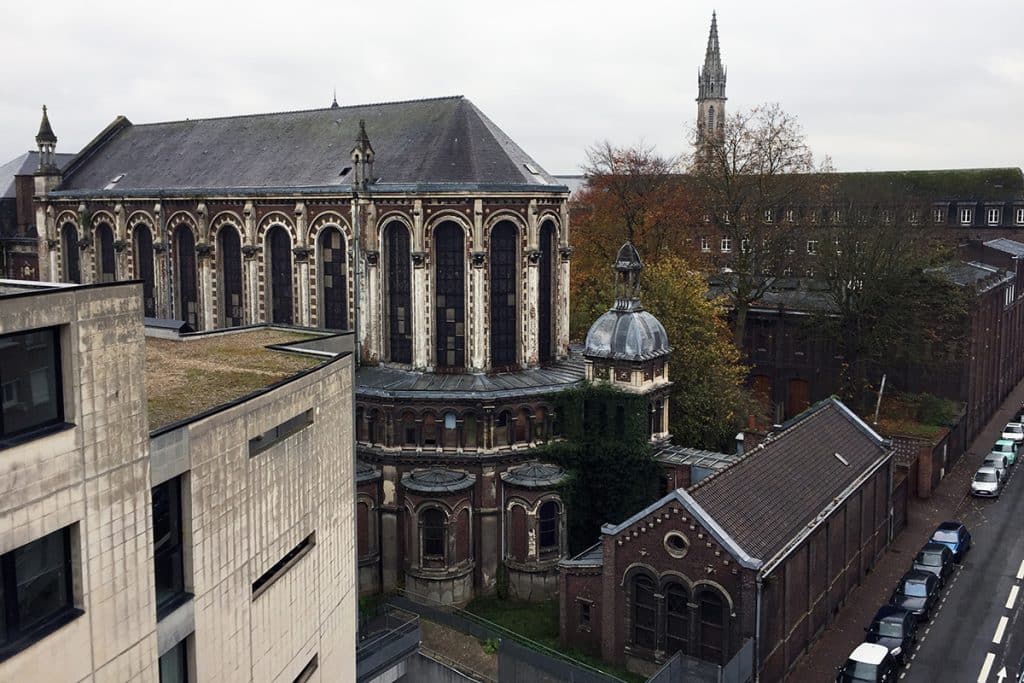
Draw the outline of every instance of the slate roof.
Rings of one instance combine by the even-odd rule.
[[[839,401],[830,398],[816,404],[784,426],[783,431],[750,451],[735,464],[703,480],[686,492],[747,554],[767,562],[787,545],[857,479],[889,452],[886,442]]]
[[[460,491],[472,487],[476,480],[476,476],[459,470],[451,470],[440,467],[431,467],[404,473],[401,480],[401,485],[406,489],[422,493],[450,493]]]
[[[1013,273],[985,264],[973,262],[953,262],[934,269],[939,272],[943,273],[955,284],[965,287],[976,287],[981,291],[987,291],[1011,280],[1015,277]]]
[[[1024,243],[1019,242],[1006,238],[998,238],[984,242],[984,246],[988,247],[1015,257],[1019,257],[1024,256]]]
[[[29,151],[7,162],[0,166],[0,199],[15,199],[15,176],[33,175],[39,167],[39,151]],[[74,158],[74,154],[55,154],[55,159],[58,167],[63,168]]]
[[[541,394],[564,389],[582,382],[584,375],[583,362],[577,358],[572,358],[544,367],[494,375],[474,374],[455,374],[429,373],[385,367],[363,366],[358,369],[356,375],[356,395],[396,399],[412,399],[475,400],[498,399]]]
[[[520,189],[567,192],[466,97],[450,97],[297,111],[135,125],[120,117],[79,154],[57,194],[101,194],[114,178],[124,175],[109,191],[121,195],[145,190],[204,191],[215,189],[277,189],[314,188],[349,192],[354,173],[340,174],[352,164],[350,153],[359,134],[359,122],[363,119],[375,153],[374,170],[376,191],[430,189]]]

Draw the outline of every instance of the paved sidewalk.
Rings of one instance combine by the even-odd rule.
[[[970,501],[969,482],[991,446],[1024,400],[1024,382],[1020,382],[1010,394],[1004,403],[971,444],[968,450],[946,476],[928,500],[910,500],[907,525],[894,540],[889,549],[860,586],[850,593],[836,620],[825,630],[800,661],[787,680],[795,682],[821,683],[834,680],[837,667],[841,666],[850,652],[863,640],[864,630],[879,607],[886,603],[896,582],[909,568],[913,558],[938,523],[947,519],[956,519]]]

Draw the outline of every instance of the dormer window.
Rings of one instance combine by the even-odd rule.
[[[1015,223],[1018,225],[1024,225],[1024,207],[1015,207]]]
[[[916,209],[910,210],[909,220],[910,224],[914,225],[918,225],[920,222],[920,211]]]
[[[933,219],[935,223],[943,223],[945,211],[942,207],[935,207],[933,213]]]
[[[791,223],[795,222],[795,209],[788,209],[785,214],[785,218],[787,222]]]
[[[741,240],[740,246],[741,250],[741,253],[746,254],[749,252],[749,239],[745,238]]]
[[[728,237],[722,237],[720,245],[720,249],[722,253],[731,253],[732,249],[732,239]]]
[[[987,225],[992,226],[997,226],[1000,222],[1001,216],[1001,212],[999,208],[995,207],[989,207],[986,211],[986,221]]]
[[[764,219],[765,223],[772,223],[774,219],[774,212],[771,208],[764,211]]]
[[[709,238],[703,235],[700,239],[700,249],[702,253],[706,253],[710,252],[710,245]]]
[[[116,176],[110,180],[108,184],[103,189],[108,190],[114,189],[117,183],[125,177],[125,173],[121,173]]]
[[[973,221],[973,208],[960,208],[960,225],[971,225]]]

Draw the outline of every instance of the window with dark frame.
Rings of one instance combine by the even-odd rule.
[[[158,663],[159,675],[159,683],[189,683],[187,639],[183,640],[159,657]]]
[[[71,527],[65,527],[0,556],[0,660],[15,654],[82,612],[74,608],[71,559]]]
[[[465,367],[465,274],[464,233],[459,225],[447,220],[436,229],[434,250],[435,270],[435,364],[440,369],[456,370]]]
[[[557,551],[559,548],[558,532],[559,528],[559,514],[558,503],[554,501],[547,501],[541,505],[538,514],[538,533],[540,550],[542,554],[548,551]]]
[[[590,602],[578,601],[578,626],[582,629],[589,630],[591,623],[591,611],[592,605]]]
[[[494,368],[502,368],[511,366],[516,362],[517,254],[518,231],[512,221],[501,221],[492,229],[490,237],[490,343],[491,363]]]
[[[653,651],[656,645],[656,616],[657,612],[654,581],[646,575],[638,575],[633,582],[633,645]]]
[[[310,680],[318,668],[318,654],[315,654],[294,680],[294,683],[305,683]]]
[[[689,637],[689,621],[688,596],[686,588],[679,584],[670,584],[666,591],[666,626],[665,630],[666,642],[666,655],[671,655],[678,651],[687,652]]]
[[[339,228],[328,227],[320,231],[317,240],[321,272],[323,299],[322,303],[323,313],[323,326],[329,329],[342,330],[348,329],[347,263],[346,244]]]
[[[269,264],[270,272],[267,278],[270,286],[270,321],[274,323],[292,324],[294,320],[293,309],[293,286],[291,250],[291,239],[287,230],[282,225],[275,225],[267,233],[266,240],[269,251]]]
[[[545,221],[541,226],[539,233],[539,243],[540,253],[538,281],[538,358],[541,363],[545,363],[551,360],[555,355],[552,345],[552,329],[553,325],[552,314],[552,290],[553,270],[555,262],[554,254],[555,238],[553,224],[549,221]]]
[[[429,508],[424,510],[421,517],[422,551],[424,561],[444,562],[445,557],[445,514],[437,508]]]
[[[19,441],[51,426],[63,424],[63,393],[61,379],[59,332],[57,327],[0,335],[0,447]]]
[[[96,260],[96,274],[98,282],[111,282],[115,280],[116,261],[113,243],[114,239],[111,227],[106,223],[100,223],[95,230]]]
[[[266,589],[280,578],[316,545],[315,531],[305,538],[287,553],[262,575],[253,582],[252,587],[253,601],[263,593]]]
[[[61,243],[65,281],[71,283],[80,283],[82,279],[81,276],[78,231],[73,223],[68,222],[63,224],[61,231]]]
[[[170,613],[188,597],[185,589],[181,501],[182,489],[180,476],[153,487],[152,493],[154,552],[154,563],[157,619]]]
[[[390,361],[402,363],[412,363],[411,275],[410,246],[409,230],[399,221],[391,221],[385,229],[387,248],[387,296],[389,316],[389,324],[388,333]]]
[[[300,431],[313,423],[313,410],[309,409],[297,415],[256,437],[249,440],[249,455],[252,457],[268,449],[292,435]]]
[[[240,326],[244,323],[243,308],[243,287],[241,242],[238,230],[233,225],[227,224],[219,229],[217,235],[217,256],[221,270],[222,286],[220,306],[224,325],[228,327]]]
[[[143,301],[144,315],[148,317],[156,317],[154,286],[154,257],[152,235],[149,225],[141,224],[135,227],[133,232],[135,253],[135,277],[143,281]]]
[[[197,288],[195,242],[194,234],[188,226],[182,225],[177,228],[175,240],[175,247],[177,251],[178,303],[177,317],[196,329],[198,324],[198,303]]]

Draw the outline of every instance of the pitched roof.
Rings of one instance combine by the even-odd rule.
[[[0,165],[0,199],[15,199],[15,176],[33,175],[39,167],[39,153],[35,151],[30,151]],[[58,167],[64,168],[74,156],[73,154],[55,154],[55,159]]]
[[[883,201],[890,198],[921,197],[950,201],[965,200],[976,201],[990,199],[1006,200],[1024,198],[1024,174],[1020,168],[977,168],[973,169],[945,169],[867,172],[842,172],[836,174],[843,195],[853,199],[863,198],[874,201]]]
[[[975,261],[967,262],[956,261],[935,268],[932,270],[945,274],[954,284],[964,287],[975,287],[980,291],[987,291],[1011,280],[1015,277],[1013,273],[1002,269]]]
[[[433,185],[451,189],[502,188],[566,191],[467,98],[451,97],[298,111],[135,125],[120,118],[92,142],[74,163],[58,192],[71,191],[100,192],[123,174],[111,191],[120,194],[140,190],[274,189],[309,188],[350,190],[354,173],[341,174],[352,165],[350,152],[359,134],[359,120],[365,120],[367,133],[375,153],[376,190],[420,188]]]
[[[996,250],[1010,255],[1016,257],[1024,256],[1024,243],[1019,242],[1006,238],[998,238],[984,242],[984,246],[989,247]]]
[[[852,484],[889,452],[885,441],[842,403],[831,398],[816,404],[784,426],[784,431],[748,452],[739,462],[701,481],[687,492],[692,498],[744,552],[766,563],[792,541]]]

